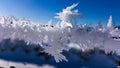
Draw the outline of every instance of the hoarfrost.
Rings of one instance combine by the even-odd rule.
[[[73,25],[74,24],[70,23],[72,19],[75,19],[76,17],[83,16],[83,15],[78,13],[78,10],[74,10],[74,11],[71,10],[79,4],[73,4],[72,6],[68,7],[61,12],[56,15],[58,15],[57,18],[59,18],[61,21],[61,23],[64,23],[63,26],[66,24],[68,26],[63,28],[59,27],[54,27],[46,25],[36,24],[29,20],[21,19],[15,19],[14,17],[10,17],[8,18],[2,17],[0,21],[0,41],[4,40],[5,39],[9,39],[9,38],[13,40],[16,39],[23,40],[29,44],[31,44],[30,43],[39,45],[45,50],[42,50],[46,53],[47,53],[55,58],[56,62],[59,62],[63,60],[66,61],[68,61],[64,55],[61,53],[65,50],[67,51],[72,48],[79,49],[83,51],[96,48],[102,49],[106,51],[107,52],[109,52],[109,50],[112,50],[117,52],[117,54],[120,54],[120,49],[119,51],[120,46],[120,42],[119,40],[115,40],[112,38],[112,34],[114,34],[114,32],[113,30],[111,35],[111,31],[108,31],[103,27],[99,30],[96,28],[85,25],[80,26],[76,26],[76,28],[72,27]],[[6,48],[8,47],[3,46]],[[119,30],[118,33],[120,33]],[[74,23],[76,23],[75,21]],[[68,27],[69,26],[71,27]]]

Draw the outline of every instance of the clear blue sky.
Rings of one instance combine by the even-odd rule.
[[[75,8],[78,8],[81,13],[85,14],[85,17],[78,20],[80,22],[78,23],[83,23],[92,24],[96,23],[100,21],[103,21],[105,25],[110,15],[112,15],[114,20],[115,20],[117,24],[120,24],[120,0],[0,0],[0,16],[11,16],[11,15],[16,17],[19,18],[26,18],[36,22],[46,23],[48,20],[53,19],[54,23],[56,20],[54,19],[55,13],[56,13],[61,11],[62,9],[67,7],[68,6],[73,5],[71,4],[80,2],[80,4]]]

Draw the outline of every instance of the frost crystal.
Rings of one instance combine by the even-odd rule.
[[[117,52],[117,54],[120,54],[120,49],[119,51],[120,46],[120,42],[119,40],[115,40],[113,39],[113,35],[114,33],[120,36],[120,30],[117,30],[117,31],[113,29],[112,31],[107,31],[107,29],[103,27],[100,27],[100,26],[96,28],[85,25],[77,26],[76,25],[74,29],[74,24],[71,23],[76,23],[75,18],[78,17],[82,17],[83,15],[78,13],[78,10],[71,10],[79,4],[73,4],[73,5],[68,7],[61,12],[57,14],[56,18],[60,19],[61,21],[61,25],[56,27],[51,25],[51,21],[50,20],[48,25],[37,24],[32,22],[32,21],[24,19],[15,19],[15,17],[11,17],[5,18],[7,17],[1,17],[0,20],[0,41],[4,40],[5,39],[9,39],[16,40],[14,39],[23,40],[29,44],[33,44],[40,45],[43,49],[44,52],[47,53],[55,58],[56,62],[62,61],[63,60],[68,61],[64,55],[61,53],[65,50],[67,51],[72,48],[84,51],[87,50],[97,48],[105,50],[107,52],[109,52],[109,50],[112,50]],[[112,21],[112,17],[111,16],[108,24],[107,27],[111,27],[115,26]],[[6,50],[8,46],[6,46],[0,45],[3,47],[4,47]],[[65,28],[60,28],[63,27]],[[8,45],[11,46],[13,45]],[[72,22],[73,21],[75,22]],[[116,32],[118,33],[115,33]]]

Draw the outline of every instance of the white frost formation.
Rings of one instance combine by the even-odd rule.
[[[57,14],[56,18],[60,19],[61,20],[61,27],[56,27],[52,26],[38,24],[31,22],[33,21],[22,19],[15,19],[14,17],[10,17],[6,18],[7,17],[2,17],[0,20],[0,41],[4,40],[5,39],[9,39],[9,38],[13,40],[15,39],[24,40],[29,44],[38,44],[43,48],[45,53],[47,53],[55,58],[56,62],[62,61],[63,60],[68,61],[64,55],[60,53],[64,52],[63,51],[63,50],[67,50],[66,51],[72,48],[76,48],[81,50],[83,51],[96,48],[102,49],[107,52],[111,51],[116,51],[118,55],[119,53],[120,55],[120,41],[116,40],[113,39],[111,34],[103,27],[98,30],[98,28],[93,28],[86,25],[78,26],[75,27],[77,28],[67,28],[68,26],[73,27],[73,24],[71,24],[72,20],[75,20],[77,16],[78,17],[82,17],[83,15],[78,13],[78,10],[73,10],[72,12],[72,9],[76,7],[79,4],[73,4],[72,6],[68,7],[61,12]],[[112,17],[111,16],[109,22],[108,27],[112,27],[114,26],[112,21]],[[7,46],[1,46],[7,49]],[[64,27],[65,28],[61,28],[62,27]],[[50,21],[49,23],[51,23]]]
[[[63,11],[56,14],[58,15],[54,17],[57,18],[61,20],[62,22],[61,21],[61,26],[62,28],[67,27],[71,27],[76,26],[76,18],[79,17],[83,17],[83,14],[78,13],[78,10],[72,10],[79,4],[77,3],[75,4],[71,5],[73,6],[66,7],[68,8],[61,10]]]

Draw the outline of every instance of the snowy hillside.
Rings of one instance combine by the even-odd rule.
[[[101,25],[95,26],[97,27],[92,27],[88,25],[77,25],[76,22],[77,24],[76,17],[80,18],[84,16],[83,14],[79,13],[78,14],[78,10],[74,9],[78,4],[73,4],[73,5],[66,8],[62,10],[62,12],[56,14],[58,15],[54,17],[61,20],[61,24],[52,25],[50,21],[48,25],[38,24],[33,22],[29,20],[23,19],[17,19],[13,16],[9,17],[4,17],[3,15],[0,19],[0,67],[7,68],[11,66],[13,66],[17,68],[67,68],[65,67],[74,68],[74,66],[75,66],[83,68],[116,68],[118,64],[119,66],[120,60],[120,33],[120,29],[117,28],[115,24],[112,20],[112,16],[110,16],[110,18],[108,22],[107,27],[105,27]]]

